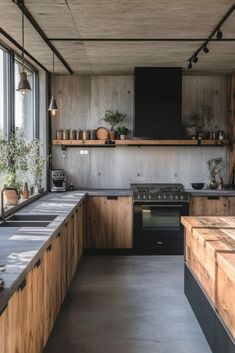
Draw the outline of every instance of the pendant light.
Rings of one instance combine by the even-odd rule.
[[[53,92],[50,102],[48,110],[50,111],[52,116],[55,116],[58,110],[58,109],[55,97],[55,93],[54,90],[55,92],[54,77],[54,51],[53,54],[53,90],[52,90]]]
[[[32,90],[29,82],[27,78],[27,73],[25,72],[24,57],[24,20],[24,15],[22,11],[22,57],[23,61],[22,66],[22,70],[20,74],[20,79],[17,90],[16,88],[16,91],[20,92],[23,95],[25,95],[25,93],[30,91]]]

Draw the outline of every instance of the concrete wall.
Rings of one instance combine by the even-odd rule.
[[[77,187],[123,188],[128,187],[131,182],[181,182],[188,188],[191,182],[209,182],[206,160],[222,156],[226,165],[228,158],[228,149],[224,147],[139,147],[101,148],[89,148],[87,155],[80,155],[81,148],[71,148],[63,152],[60,147],[54,146],[52,160],[53,168],[62,168],[66,170],[69,180]],[[125,125],[129,127],[131,136],[133,123],[133,76],[93,76],[89,77],[69,76],[57,76],[55,80],[56,94],[59,110],[57,117],[52,121],[53,137],[57,129],[70,128],[92,129],[104,125],[100,120],[104,115],[106,109],[116,109],[127,114],[127,121]],[[226,91],[226,76],[183,76],[183,120],[186,120],[191,113],[199,110],[201,105],[208,104],[214,108],[214,125],[221,129],[226,129],[227,122]]]

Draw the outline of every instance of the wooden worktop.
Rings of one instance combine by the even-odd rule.
[[[234,301],[235,295],[235,217],[182,217],[182,223],[185,228],[185,262],[203,289],[207,297],[234,338],[235,340],[235,305]]]

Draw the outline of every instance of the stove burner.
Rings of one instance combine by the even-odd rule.
[[[145,201],[143,202],[149,201],[156,202],[167,201],[178,202],[182,201],[187,202],[189,201],[189,197],[188,193],[185,192],[182,184],[131,184],[131,189],[133,190],[134,196],[134,200],[137,201]]]

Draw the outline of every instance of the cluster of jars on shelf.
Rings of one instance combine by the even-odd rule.
[[[57,130],[56,133],[56,139],[59,140],[95,140],[96,138],[96,130],[84,130],[78,129],[80,130],[70,129],[66,129],[62,130]]]

